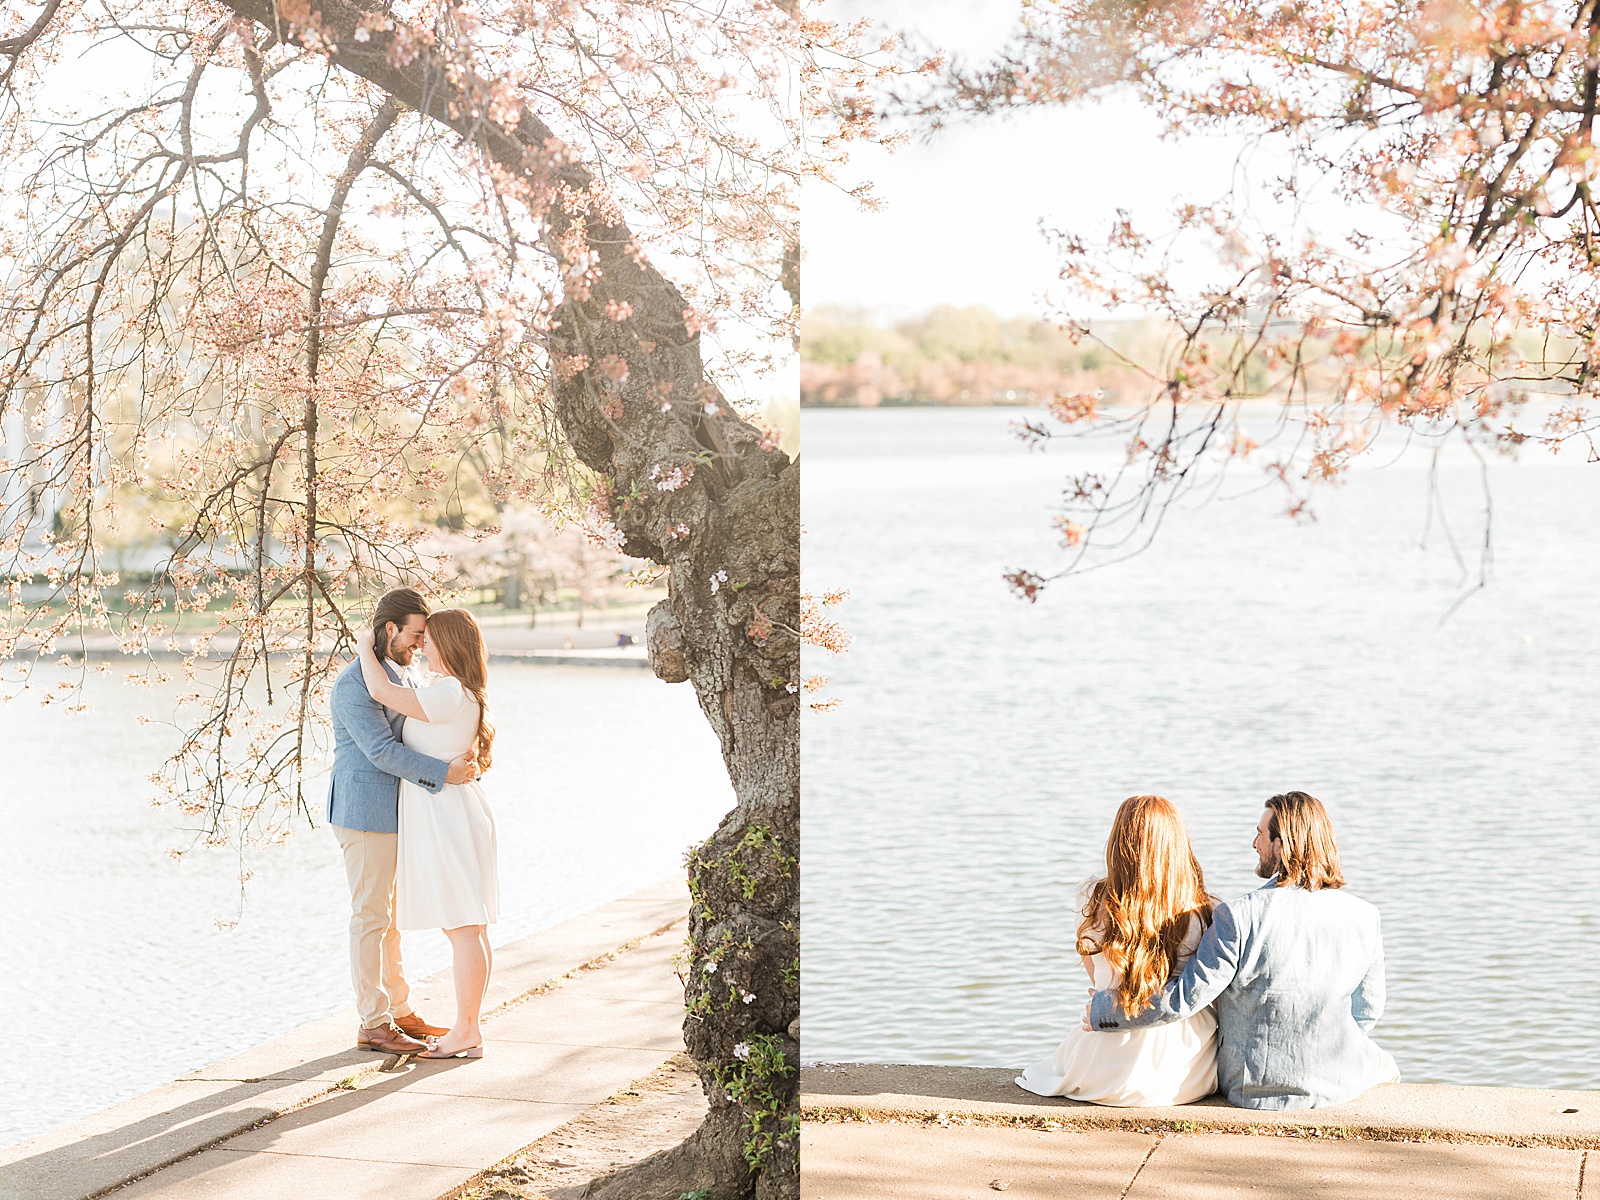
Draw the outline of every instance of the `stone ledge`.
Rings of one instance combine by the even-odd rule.
[[[1252,1133],[1396,1141],[1482,1142],[1518,1146],[1550,1146],[1580,1149],[1600,1148],[1600,1092],[1407,1084],[1382,1085],[1345,1104],[1316,1109],[1271,1111],[1235,1108],[1216,1095],[1196,1104],[1156,1108],[1115,1108],[1064,1099],[1033,1096],[1013,1084],[1019,1069],[897,1064],[810,1064],[801,1069],[801,1100],[804,1118],[814,1121],[870,1119],[928,1123],[962,1123],[1112,1130]]]

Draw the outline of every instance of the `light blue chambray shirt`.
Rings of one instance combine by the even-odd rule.
[[[367,691],[358,659],[341,672],[333,688],[330,703],[335,740],[334,759],[329,786],[327,820],[335,826],[375,833],[397,833],[399,781],[403,777],[436,794],[444,786],[450,764],[405,746],[401,740],[404,716],[380,705]],[[385,659],[384,669],[396,683],[402,681],[397,669]]]
[[[1218,1086],[1234,1106],[1258,1109],[1314,1108],[1348,1101],[1375,1084],[1396,1078],[1393,1059],[1368,1037],[1384,1007],[1384,963],[1378,909],[1338,888],[1313,891],[1270,884],[1219,906],[1192,959],[1139,1014],[1131,1018],[1120,1011],[1114,990],[1097,991],[1090,1004],[1090,1027],[1107,1031],[1157,1025],[1188,1017],[1214,1003],[1219,1026]]]

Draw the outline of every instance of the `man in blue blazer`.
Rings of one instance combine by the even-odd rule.
[[[1094,992],[1085,1015],[1085,1029],[1108,1032],[1146,1027],[1189,1017],[1214,1003],[1219,1027],[1218,1084],[1230,1104],[1246,1108],[1276,1110],[1312,1108],[1350,1101],[1373,1085],[1400,1080],[1395,1059],[1370,1038],[1385,1004],[1384,959],[1378,909],[1346,892],[1331,822],[1321,802],[1303,791],[1292,791],[1269,798],[1256,830],[1257,875],[1269,883],[1237,900],[1218,905],[1192,959],[1139,1014],[1123,1013],[1114,990]]]
[[[360,1020],[358,1047],[388,1053],[416,1052],[426,1048],[425,1037],[444,1035],[446,1028],[428,1025],[409,1005],[409,988],[402,971],[400,934],[394,923],[399,780],[405,778],[436,794],[444,784],[474,780],[478,769],[469,752],[448,763],[408,748],[400,741],[404,716],[378,704],[367,691],[357,659],[338,676],[332,692],[331,707],[335,746],[327,815],[342,851],[352,898],[350,945],[352,974]],[[398,588],[382,595],[373,614],[375,649],[393,681],[409,685],[411,658],[423,640],[429,607],[425,598],[413,588]]]

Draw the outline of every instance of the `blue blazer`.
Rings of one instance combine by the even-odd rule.
[[[404,715],[381,706],[367,691],[358,659],[341,672],[332,690],[331,707],[335,744],[326,818],[331,824],[364,832],[398,833],[398,799],[400,778],[408,779],[434,794],[443,788],[450,764],[406,747],[401,740]],[[400,682],[399,672],[387,660],[383,665],[392,680]]]
[[[1270,884],[1217,908],[1193,958],[1139,1014],[1122,1013],[1114,990],[1097,991],[1091,1003],[1090,1026],[1106,1032],[1156,1025],[1191,1016],[1214,1002],[1219,1026],[1218,1079],[1230,1105],[1275,1110],[1321,1107],[1350,1100],[1384,1078],[1393,1063],[1369,1037],[1385,1004],[1384,960],[1378,909],[1341,889],[1307,890]]]

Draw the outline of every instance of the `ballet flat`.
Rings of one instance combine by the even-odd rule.
[[[483,1055],[483,1047],[479,1045],[462,1049],[453,1053],[439,1053],[436,1046],[418,1053],[414,1056],[419,1059],[447,1059],[452,1058],[481,1059]]]

